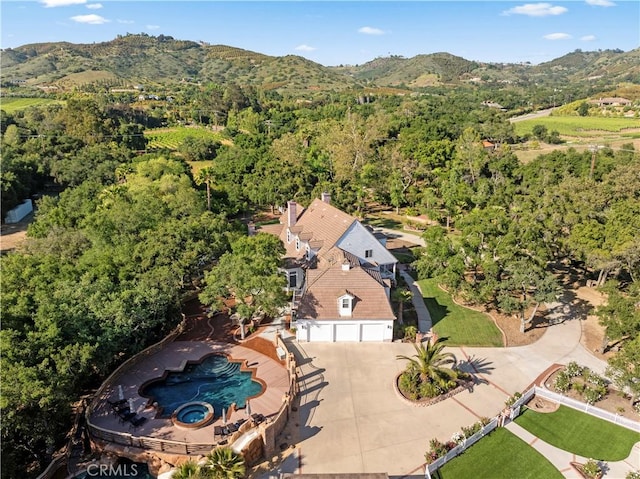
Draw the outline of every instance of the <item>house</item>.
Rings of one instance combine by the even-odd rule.
[[[633,103],[631,101],[625,98],[617,97],[608,97],[604,98],[600,98],[596,100],[590,100],[589,103],[594,104],[600,106],[629,106]]]
[[[395,277],[397,260],[375,234],[356,219],[330,204],[330,194],[323,193],[321,199],[316,199],[305,209],[295,202],[288,202],[284,223],[280,236],[286,250],[283,269],[287,277],[287,289],[292,293],[292,310],[297,339],[301,341],[391,341],[395,316],[390,305],[390,290]]]

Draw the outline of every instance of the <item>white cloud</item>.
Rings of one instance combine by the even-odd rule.
[[[146,29],[151,30],[155,30],[160,29],[160,26],[158,25],[152,25],[148,24],[147,26],[146,24]]]
[[[302,44],[295,47],[295,49],[296,51],[311,52],[316,50],[316,48],[305,44]]]
[[[124,24],[133,24],[136,23],[132,20],[129,20],[119,19],[118,18],[117,23]]]
[[[385,32],[382,30],[377,28],[366,26],[358,29],[358,32],[361,33],[369,35],[383,35]]]
[[[89,24],[96,25],[107,23],[109,22],[109,20],[101,16],[94,14],[87,15],[78,15],[69,18],[72,20],[79,23]]]
[[[569,34],[565,33],[553,33],[545,35],[542,37],[548,40],[563,40],[570,39],[573,37]]]
[[[592,41],[596,40],[596,36],[594,35],[585,35],[580,38],[580,40],[585,41]]]
[[[613,2],[609,0],[586,0],[586,3],[590,5],[596,6],[609,7],[615,6],[617,5]]]
[[[88,4],[87,3],[86,8],[91,9],[99,9],[103,8],[103,5],[99,3],[94,3],[92,4]]]
[[[558,15],[568,12],[567,8],[559,6],[554,6],[549,3],[537,3],[533,4],[528,4],[517,6],[503,12],[502,15],[508,15],[517,14],[535,17],[541,17],[553,15]]]
[[[43,3],[45,7],[49,8],[50,7],[59,7],[73,5],[82,4],[86,3],[86,0],[41,0],[41,3]]]

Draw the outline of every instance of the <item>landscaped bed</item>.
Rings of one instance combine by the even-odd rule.
[[[640,440],[640,434],[609,422],[565,406],[560,406],[557,411],[550,413],[539,413],[525,407],[523,414],[518,417],[515,422],[545,442],[564,450],[585,457],[608,461],[619,461],[628,457],[634,444]]]
[[[463,454],[449,462],[439,469],[440,477],[444,479],[486,478],[497,479],[525,479],[530,478],[561,479],[563,476],[544,456],[506,429],[498,428],[469,449]]]
[[[482,346],[499,347],[503,346],[502,336],[492,319],[488,315],[460,306],[453,302],[450,295],[438,287],[436,281],[432,279],[425,279],[418,282],[424,298],[425,303],[430,313],[436,334],[440,337],[447,337],[449,346]]]

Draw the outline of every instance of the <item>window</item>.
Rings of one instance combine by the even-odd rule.
[[[297,272],[295,271],[291,271],[293,272],[289,272],[288,279],[288,287],[290,288],[294,288],[294,290],[297,286]]]
[[[367,249],[369,250],[365,250],[365,258],[371,258],[373,255],[373,250],[371,249]]]
[[[350,309],[350,298],[346,297],[342,299],[342,309]]]
[[[296,237],[295,245],[297,252],[300,248],[300,241],[298,237]]]
[[[290,243],[291,241],[291,233],[289,229],[287,229],[287,233],[286,237],[287,243]]]

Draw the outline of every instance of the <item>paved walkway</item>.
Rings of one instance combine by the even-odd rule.
[[[423,295],[417,282],[402,268],[399,271],[402,277],[409,286],[412,293],[412,300],[416,313],[418,321],[418,330],[421,332],[426,333],[430,331],[433,325],[429,311],[426,306],[423,299]]]
[[[570,462],[586,463],[589,459],[566,451],[549,444],[535,436],[514,422],[511,422],[505,426],[510,431],[528,444],[536,450],[552,463],[554,467],[560,471],[565,478],[570,479],[582,479],[582,476],[571,466]],[[640,443],[636,443],[632,449],[629,457],[624,460],[612,462],[600,461],[600,465],[604,472],[604,477],[619,479],[625,478],[628,472],[640,470]]]

